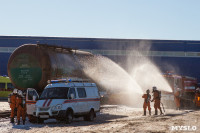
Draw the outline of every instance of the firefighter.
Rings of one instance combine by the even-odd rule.
[[[194,101],[196,106],[199,107],[200,107],[200,88],[197,88],[195,92],[195,97]]]
[[[158,113],[157,109],[161,110],[160,111],[160,115],[164,114],[162,112],[161,106],[160,108],[161,100],[161,92],[157,90],[157,89],[154,85],[153,89],[152,94],[153,92],[153,98],[151,102],[155,101],[154,102],[155,114],[156,115],[158,115]]]
[[[151,115],[151,111],[150,102],[151,98],[150,91],[149,89],[145,92],[147,93],[143,95],[142,98],[144,98],[144,102],[143,106],[144,112],[144,116],[146,116],[146,109],[148,106],[149,114],[150,115]]]
[[[26,108],[25,104],[26,106],[25,100],[25,96],[24,98],[23,94],[21,90],[18,90],[17,104],[16,105],[18,111],[17,112],[17,117],[18,123],[16,124],[20,125],[20,118],[22,115],[23,125],[25,124],[26,112]]]
[[[174,100],[176,105],[176,109],[179,110],[180,110],[180,102],[181,90],[182,89],[178,88],[177,89],[174,93]]]
[[[17,94],[18,90],[16,88],[15,90],[14,88],[13,93],[11,93],[8,97],[8,101],[10,105],[11,110],[10,121],[12,123],[14,123],[14,120],[16,108],[16,102]]]

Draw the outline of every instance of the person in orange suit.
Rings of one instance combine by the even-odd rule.
[[[25,99],[21,90],[18,90],[18,96],[16,101],[18,101],[16,103],[17,111],[18,109],[17,114],[18,125],[20,125],[20,118],[22,115],[23,125],[25,124],[26,114],[26,108]]]
[[[151,109],[150,105],[151,95],[149,94],[150,92],[149,88],[146,92],[147,93],[143,95],[142,98],[144,98],[144,102],[143,106],[144,112],[144,116],[146,116],[146,109],[148,106],[149,114],[150,116],[151,114]]]
[[[17,92],[19,90],[15,89],[14,88],[13,93],[11,93],[8,97],[8,101],[10,105],[11,111],[11,112],[10,119],[11,117],[10,122],[13,123],[14,123],[15,112],[16,108],[16,104]]]
[[[180,108],[180,101],[181,91],[180,93],[181,89],[180,88],[176,88],[178,89],[174,92],[174,100],[176,105],[176,109],[179,110]]]
[[[195,99],[194,100],[196,107],[200,107],[200,88],[197,88],[195,92]]]
[[[156,115],[158,115],[158,113],[157,109],[161,110],[160,111],[160,115],[164,114],[162,112],[162,110],[160,106],[161,102],[161,98],[160,93],[155,86],[154,88],[153,86],[153,98],[151,102],[155,101],[154,102],[155,114]]]

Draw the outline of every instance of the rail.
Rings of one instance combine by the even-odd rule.
[[[1,112],[0,113],[0,118],[2,118],[9,117],[11,113],[10,111],[3,111]]]

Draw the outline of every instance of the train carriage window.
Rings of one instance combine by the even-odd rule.
[[[79,98],[85,98],[86,97],[86,93],[85,88],[77,88]]]
[[[5,89],[5,83],[0,83],[0,89]]]
[[[14,89],[14,85],[13,87],[12,83],[7,83],[7,89]]]

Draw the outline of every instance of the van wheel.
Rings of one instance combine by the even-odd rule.
[[[72,110],[68,110],[66,113],[66,123],[69,124],[73,122],[73,114]]]
[[[90,110],[89,115],[88,113],[85,117],[84,115],[84,120],[87,121],[93,121],[96,115],[95,114],[94,110],[92,110],[94,109]]]

